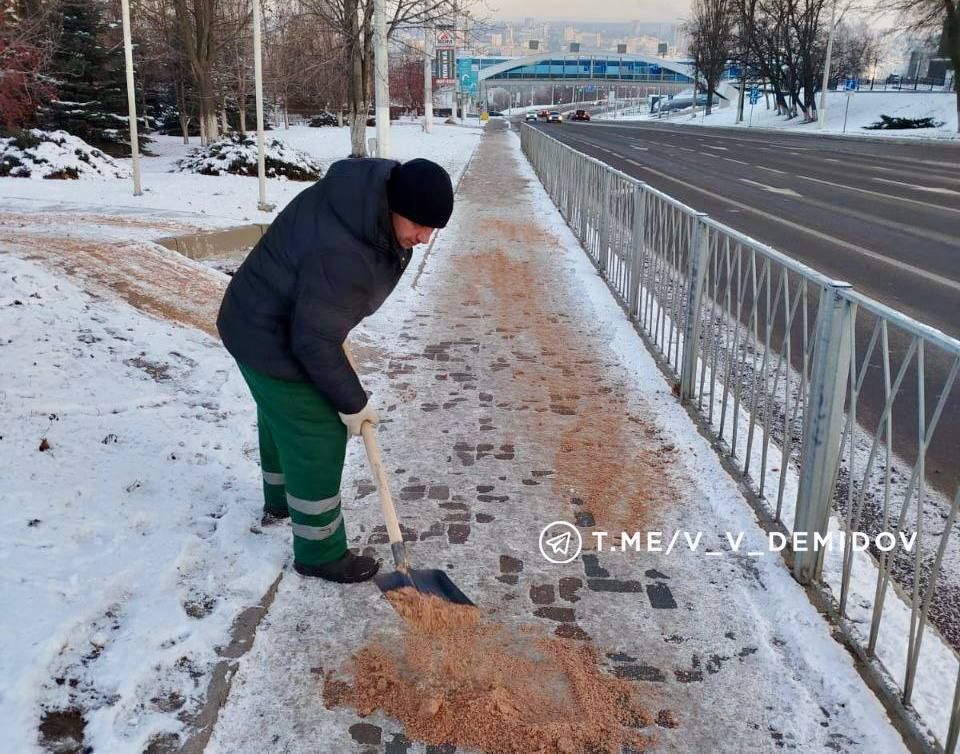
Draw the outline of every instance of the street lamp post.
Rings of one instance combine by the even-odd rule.
[[[269,212],[273,210],[275,205],[266,202],[264,138],[263,94],[262,79],[261,23],[261,9],[260,0],[253,0],[254,63],[257,139],[259,196],[258,207],[260,211]]]
[[[137,117],[136,112],[133,65],[132,58],[132,44],[129,5],[128,0],[122,0],[121,4],[125,58],[126,82],[128,101],[128,111],[134,187],[134,196],[142,196],[141,188]]]
[[[374,0],[374,50],[376,127],[377,149],[377,157],[384,158],[389,157],[389,95],[387,38],[385,0]]]
[[[828,40],[822,85],[819,111],[818,112],[818,129],[822,130],[825,126],[826,104],[826,98],[829,80],[836,24],[835,22],[836,14],[836,0],[833,0],[832,5],[830,28]]]
[[[433,28],[427,24],[424,29],[424,127],[424,131],[428,134],[432,132],[433,110],[432,73],[433,41]]]

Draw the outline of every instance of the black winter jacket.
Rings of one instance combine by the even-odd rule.
[[[299,194],[282,210],[231,280],[221,305],[217,324],[224,346],[240,362],[267,375],[289,381],[312,382],[340,413],[357,413],[368,399],[356,374],[345,358],[342,345],[350,330],[364,318],[376,311],[394,288],[410,260],[412,251],[401,247],[394,235],[386,193],[386,181],[397,162],[379,159],[352,159],[335,162],[322,179]]]

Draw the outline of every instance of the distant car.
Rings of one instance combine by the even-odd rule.
[[[562,123],[562,117],[559,111],[550,111],[547,118],[547,122],[550,123],[554,122],[557,123]]]
[[[537,113],[533,112],[528,112],[525,116],[525,121],[537,121],[538,117]]]
[[[542,110],[537,113],[537,118],[547,120],[549,116],[550,112],[546,110]]]
[[[492,110],[487,113],[491,117],[502,117],[503,115],[504,114],[500,111]]]
[[[591,118],[589,112],[583,109],[577,109],[573,114],[570,120],[575,121],[582,121],[589,122]]]

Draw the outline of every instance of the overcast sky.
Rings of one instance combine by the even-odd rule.
[[[587,7],[583,0],[487,0],[491,17],[499,19],[532,16],[542,20],[563,19],[607,21],[629,21],[633,20],[657,22],[671,22],[688,14],[689,0],[605,0],[591,4]]]

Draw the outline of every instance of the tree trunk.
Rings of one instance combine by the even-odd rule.
[[[239,118],[240,130],[241,134],[246,134],[246,107],[247,83],[246,72],[244,62],[242,56],[238,60],[238,88]]]
[[[214,29],[216,8],[213,0],[204,0],[197,2],[188,10],[186,0],[174,0],[174,8],[180,30],[185,55],[196,83],[199,105],[199,114],[201,126],[201,143],[205,145],[216,139],[217,134],[215,90],[213,79],[213,59],[216,46]]]
[[[189,144],[189,124],[191,119],[188,110],[186,96],[185,84],[181,76],[177,75],[175,78],[175,86],[178,110],[183,139],[183,144]]]
[[[357,0],[345,0],[345,13],[348,20],[348,54],[350,62],[350,75],[348,89],[348,100],[350,108],[351,146],[351,157],[367,157],[365,140],[367,111],[365,94],[366,82],[364,77],[363,50],[357,4]]]

